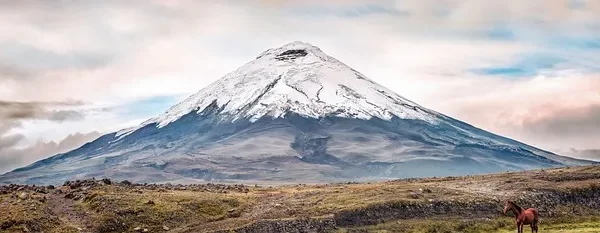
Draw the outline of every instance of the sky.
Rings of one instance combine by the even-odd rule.
[[[169,107],[251,60],[263,51],[293,41],[308,42],[399,94],[421,105],[493,132],[564,155],[600,160],[600,0],[379,0],[279,1],[275,0],[251,1],[220,0],[216,1],[158,0],[54,1],[0,0],[0,174],[43,158],[75,148],[104,134],[135,125],[164,111]]]

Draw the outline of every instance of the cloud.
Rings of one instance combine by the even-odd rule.
[[[12,80],[27,79],[32,77],[33,76],[33,72],[31,71],[25,70],[21,68],[6,64],[4,64],[0,63],[0,79],[2,80],[6,80],[10,79]]]
[[[583,107],[567,109],[554,109],[549,111],[555,111],[546,115],[547,116],[535,117],[532,120],[526,119],[524,123],[525,127],[531,129],[533,132],[556,137],[567,137],[575,134],[583,136],[596,137],[600,137],[600,105],[591,105]]]
[[[580,3],[578,7],[574,7],[571,0],[557,0],[549,2],[544,0],[533,0],[525,2],[517,0],[511,0],[499,2],[491,0],[436,0],[414,1],[396,0],[396,8],[412,12],[420,22],[424,22],[439,23],[440,22],[460,27],[470,28],[475,27],[484,27],[492,25],[517,23],[521,25],[536,25],[544,29],[548,29],[559,28],[567,26],[578,26],[585,27],[587,23],[592,23],[597,22],[597,15],[600,11],[600,5],[594,0],[579,1]]]
[[[15,135],[11,135],[0,137],[0,149],[9,148],[13,147],[13,146],[17,145],[18,142],[23,139],[24,136],[22,135],[17,134]]]
[[[22,127],[24,122],[47,121],[58,123],[69,121],[80,121],[84,119],[84,114],[80,111],[69,109],[60,109],[63,108],[76,107],[83,104],[75,101],[65,102],[30,102],[8,101],[0,101],[0,173],[17,166],[22,166],[33,161],[71,149],[81,144],[81,140],[99,136],[97,132],[83,135],[79,134],[70,135],[58,143],[52,142],[47,143],[39,141],[34,145],[23,148],[19,145],[26,139],[26,135],[14,131]]]
[[[390,49],[375,44],[390,41],[404,42],[403,38],[413,38],[419,48],[419,41],[436,36],[449,37],[470,36],[493,27],[498,21],[519,22],[533,21],[550,27],[577,21],[570,17],[557,23],[535,20],[540,11],[565,11],[572,15],[590,15],[593,3],[585,3],[584,9],[572,9],[566,4],[525,4],[520,1],[511,1],[501,6],[490,1],[363,1],[221,1],[217,3],[205,1],[151,1],[143,2],[106,1],[101,8],[91,1],[79,1],[75,3],[22,1],[8,3],[1,9],[0,32],[0,50],[10,52],[2,65],[17,70],[29,67],[20,73],[35,78],[8,81],[0,79],[8,91],[0,93],[0,99],[12,99],[16,96],[25,101],[45,100],[62,101],[67,98],[84,99],[93,102],[105,101],[122,102],[115,96],[130,95],[126,98],[147,98],[159,95],[178,95],[192,92],[230,71],[265,49],[294,40],[305,40],[324,47],[366,47],[363,51],[372,53]],[[312,17],[310,9],[325,9],[324,14],[331,12],[332,17]],[[31,90],[32,85],[70,91],[58,93],[52,90]],[[289,12],[303,12],[309,8],[309,17],[299,17]],[[134,91],[123,91],[129,85],[147,85]],[[491,26],[468,22],[471,20],[494,22]],[[382,12],[406,12],[408,15],[378,14]],[[158,88],[169,78],[171,88]],[[518,38],[523,37],[518,31],[510,31]],[[361,15],[347,20],[344,15]],[[534,25],[527,31],[537,31],[538,25]],[[427,50],[434,57],[441,52]],[[592,14],[587,21],[598,20]],[[464,29],[464,25],[476,25]],[[543,38],[547,33],[537,36]]]
[[[546,149],[559,148],[587,148],[596,146],[600,135],[599,121],[600,117],[600,75],[595,75],[572,73],[566,73],[552,77],[538,76],[534,78],[508,79],[497,78],[493,79],[483,79],[478,76],[463,78],[461,82],[449,80],[449,84],[440,84],[444,86],[453,86],[452,92],[441,92],[429,97],[432,101],[436,99],[444,100],[434,105],[435,109],[471,123],[482,128],[526,142]]]
[[[79,120],[83,119],[83,114],[77,111],[71,110],[48,110],[49,107],[57,107],[78,105],[81,103],[73,102],[27,102],[5,101],[0,101],[0,119],[5,120],[19,120],[30,119],[47,120],[61,122],[67,120]]]
[[[11,67],[29,71],[39,71],[60,69],[77,67],[78,68],[90,68],[99,67],[108,63],[113,58],[108,55],[97,52],[96,53],[88,52],[75,51],[64,53],[59,53],[28,45],[23,45],[19,43],[7,43],[5,44],[0,44],[0,47],[3,48],[3,53],[0,54],[0,65]]]
[[[9,171],[14,168],[24,166],[41,159],[48,157],[48,156],[69,151],[78,147],[101,136],[101,134],[97,132],[92,132],[84,134],[80,133],[72,134],[57,142],[52,141],[48,142],[44,142],[40,141],[34,145],[24,148],[13,148],[14,144],[4,145],[3,141],[13,139],[13,143],[19,140],[22,135],[13,135],[0,138],[0,174]]]
[[[600,162],[600,149],[576,149],[572,148],[568,150],[564,150],[560,151],[562,154],[578,158],[596,161]]]

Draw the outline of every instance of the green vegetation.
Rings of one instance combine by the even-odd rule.
[[[123,189],[108,186],[97,189],[81,203],[82,207],[93,211],[99,216],[95,217],[101,220],[96,227],[101,232],[112,232],[116,230],[132,230],[137,227],[154,231],[160,231],[165,226],[172,228],[190,223],[197,225],[238,217],[244,211],[249,208],[253,200],[251,196],[239,193],[229,194],[220,194],[208,192],[180,191],[173,191],[137,190],[133,192]],[[123,228],[121,225],[129,226]]]
[[[65,224],[62,224],[59,218],[49,215],[45,207],[46,206],[45,201],[40,195],[22,192],[18,194],[6,195],[2,196],[0,204],[0,232],[73,232],[75,229]]]
[[[351,228],[339,229],[337,233],[367,232],[382,233],[396,232],[401,233],[451,233],[455,232],[470,233],[486,232],[491,233],[514,233],[516,229],[514,219],[510,217],[501,217],[492,219],[476,219],[468,220],[452,218],[444,218],[425,220],[407,220],[395,221],[379,225]],[[553,218],[543,219],[539,226],[539,232],[600,232],[600,217],[577,217],[573,216],[571,217]],[[525,226],[525,232],[531,231],[529,226]]]

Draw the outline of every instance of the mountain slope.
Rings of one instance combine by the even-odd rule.
[[[310,44],[295,41],[282,47],[268,50],[255,59],[159,115],[135,127],[106,135],[75,150],[49,158],[0,176],[0,182],[41,183],[55,183],[68,179],[94,177],[107,177],[145,182],[182,182],[213,181],[230,182],[326,182],[356,180],[373,180],[403,177],[475,174],[502,171],[586,164],[590,162],[563,157],[487,132],[418,105],[379,85]]]

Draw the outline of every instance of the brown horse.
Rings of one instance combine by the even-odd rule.
[[[538,232],[538,211],[534,208],[523,209],[517,205],[513,202],[508,200],[505,204],[503,212],[505,215],[510,210],[515,214],[517,227],[518,229],[518,233],[523,233],[523,225],[531,225],[532,232]]]

